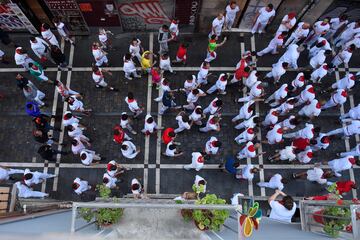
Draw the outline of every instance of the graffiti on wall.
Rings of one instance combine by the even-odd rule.
[[[37,34],[38,32],[21,10],[16,4],[0,4],[0,28],[5,30],[7,31],[28,30],[30,33]]]
[[[118,9],[124,30],[136,30],[157,29],[160,25],[165,24],[169,24],[171,21],[169,16],[172,16],[172,11],[171,4],[174,2],[172,1],[149,0],[151,1],[121,1],[118,5]]]

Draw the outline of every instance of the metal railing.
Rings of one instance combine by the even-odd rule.
[[[301,200],[299,206],[300,204],[301,227],[303,231],[307,231],[312,232],[323,235],[328,235],[324,230],[325,225],[328,221],[336,224],[336,221],[342,222],[344,226],[347,221],[349,227],[350,225],[352,229],[346,229],[346,226],[341,229],[337,229],[339,235],[338,238],[343,239],[360,239],[360,204],[353,204],[345,201],[340,205],[335,201],[323,201],[305,200]],[[326,214],[323,213],[324,210],[329,209],[329,207],[333,207],[342,209],[346,209],[350,212],[350,216],[338,216]],[[321,220],[323,222],[318,222]]]

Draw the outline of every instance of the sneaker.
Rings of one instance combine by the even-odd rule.
[[[130,77],[128,78],[126,77],[127,80],[132,80],[134,79]]]
[[[294,179],[298,178],[296,177],[296,173],[293,173],[292,176],[293,180]]]
[[[110,90],[113,91],[118,92],[119,90],[119,89],[112,87],[110,87]]]
[[[136,135],[138,133],[135,131],[131,131],[132,134]]]

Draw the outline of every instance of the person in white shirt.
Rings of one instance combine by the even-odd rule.
[[[191,121],[190,125],[195,124],[199,126],[203,125],[202,124],[202,119],[205,119],[206,117],[205,113],[204,115],[203,112],[202,108],[201,106],[197,106],[189,117],[190,121]]]
[[[177,18],[173,18],[169,27],[169,30],[171,35],[175,41],[178,39],[179,33],[179,20]]]
[[[134,112],[134,118],[136,118],[143,112],[143,108],[140,108],[137,102],[137,101],[134,97],[134,96],[132,92],[128,92],[128,94],[126,98],[125,97],[125,101],[128,105],[129,109],[133,114]]]
[[[297,60],[299,59],[300,55],[300,54],[304,49],[303,47],[299,47],[298,45],[293,43],[288,46],[286,51],[280,58],[278,62],[285,62],[289,63],[290,67],[294,69],[298,69]]]
[[[198,86],[198,85],[196,81],[196,76],[194,75],[188,75],[184,83],[184,88],[183,90],[186,94],[187,96],[194,88],[195,90]]]
[[[172,68],[171,65],[171,63],[169,55],[166,53],[165,53],[160,56],[160,61],[159,65],[161,70],[163,71],[161,72],[168,71],[171,73],[175,73]]]
[[[122,112],[121,115],[120,122],[120,126],[124,129],[128,129],[132,134],[136,135],[137,133],[133,128],[131,125],[131,120],[130,120],[128,115],[127,112]]]
[[[313,28],[308,37],[305,41],[304,43],[307,45],[308,49],[317,41],[319,37],[324,35],[330,29],[330,25],[329,23],[330,19],[329,18],[325,18],[322,20],[318,21],[314,23]]]
[[[297,100],[297,101],[294,106],[296,107],[301,105],[305,103],[311,102],[314,98],[315,100],[315,91],[313,86],[309,84],[309,85],[306,86],[305,89],[302,90],[299,95],[295,97]]]
[[[77,178],[74,179],[72,186],[72,188],[76,194],[80,195],[85,192],[91,189],[92,187],[93,186],[89,185],[88,181],[83,180],[77,177]]]
[[[297,20],[296,19],[296,12],[290,12],[290,13],[284,16],[279,27],[276,32],[276,33],[280,33],[286,31],[286,32],[290,32],[290,31],[295,25]]]
[[[269,218],[274,219],[280,221],[291,223],[291,220],[296,210],[296,204],[291,196],[289,196],[277,189],[273,195],[269,197],[268,202],[271,208],[271,210]],[[284,196],[283,197],[282,201],[276,201],[276,198],[280,195]]]
[[[231,29],[234,23],[236,16],[237,12],[241,11],[240,10],[239,7],[236,3],[236,1],[232,1],[226,6],[225,13],[225,27],[229,30]]]
[[[291,83],[291,85],[293,88],[292,92],[296,92],[296,91],[304,86],[305,82],[305,76],[303,72],[299,72],[295,78]]]
[[[51,45],[56,45],[59,49],[60,47],[60,46],[57,39],[56,39],[55,35],[51,32],[49,24],[45,23],[44,22],[41,26],[41,32],[42,38],[46,41]]]
[[[223,15],[223,13],[219,13],[215,19],[214,19],[212,23],[211,32],[209,34],[209,39],[212,35],[216,35],[218,39],[219,36],[220,38],[221,32],[222,34],[222,29],[224,24],[225,18]]]
[[[50,48],[48,43],[42,39],[38,37],[35,37],[31,36],[30,39],[31,48],[37,57],[42,61],[49,60],[55,63],[51,57],[50,52]]]
[[[250,90],[253,86],[258,80],[259,73],[255,70],[251,71],[251,72],[245,81],[245,86],[249,88]]]
[[[347,122],[353,120],[360,120],[360,102],[358,105],[350,109],[348,112],[343,114],[339,117],[342,122]]]
[[[121,146],[121,150],[122,154],[125,158],[132,159],[136,157],[140,152],[140,149],[137,149],[135,145],[130,141],[124,141]]]
[[[162,155],[170,157],[177,157],[183,155],[184,152],[178,149],[177,146],[179,144],[172,141],[167,144],[165,152],[162,153]]]
[[[303,138],[312,139],[314,137],[314,133],[315,129],[313,124],[307,123],[305,123],[305,127],[297,131],[292,133],[288,133],[283,135],[284,138]]]
[[[260,187],[268,188],[277,189],[281,191],[284,189],[284,184],[286,184],[288,182],[287,179],[283,178],[280,174],[276,173],[278,174],[273,175],[268,182],[259,182],[256,184]]]
[[[339,153],[337,155],[341,157],[345,157],[350,156],[359,157],[360,155],[360,144],[357,144],[355,147],[348,151]]]
[[[162,129],[160,126],[159,128],[156,122],[155,122],[153,117],[149,114],[148,113],[145,117],[145,121],[144,128],[140,131],[146,135],[149,135],[155,132],[160,129]]]
[[[325,77],[327,75],[329,68],[329,66],[325,63],[324,62],[321,66],[314,70],[311,74],[310,80],[314,83],[318,83],[320,84],[323,77]]]
[[[266,137],[267,141],[263,141],[263,143],[266,143],[271,145],[274,144],[279,143],[283,141],[283,130],[279,124],[275,124],[273,128],[267,132]]]
[[[320,150],[324,150],[328,148],[330,144],[330,137],[323,133],[320,133],[318,137],[314,140],[311,140],[310,142],[311,146],[310,146],[313,152],[316,151]]]
[[[235,138],[234,141],[239,144],[244,143],[250,141],[252,141],[253,140],[255,136],[255,132],[254,128],[248,128],[246,129]]]
[[[68,132],[68,136],[72,138],[79,138],[85,141],[89,142],[91,140],[83,134],[83,130],[86,128],[80,127],[78,123],[73,123],[72,125],[68,125],[66,128],[67,132]]]
[[[210,65],[210,63],[205,61],[201,64],[200,69],[197,75],[197,85],[205,85],[209,82],[207,80],[208,76],[212,73],[209,73]]]
[[[129,80],[133,80],[132,75],[136,78],[141,78],[141,75],[138,74],[134,63],[132,59],[132,55],[129,53],[127,53],[123,58],[124,63],[123,65],[123,69],[125,73],[125,78]]]
[[[265,78],[274,78],[274,82],[276,83],[279,82],[280,78],[286,73],[286,69],[288,68],[289,63],[285,62],[279,62],[277,63],[272,65],[272,70],[268,73],[266,74]]]
[[[92,77],[95,83],[97,88],[107,88],[112,91],[117,91],[119,90],[111,86],[109,86],[107,82],[105,82],[104,72],[105,73],[106,73],[111,76],[112,76],[112,73],[110,71],[100,68],[96,65],[92,67]]]
[[[190,130],[192,123],[188,115],[183,111],[182,112],[178,112],[180,113],[176,116],[175,120],[177,120],[178,126],[179,127],[175,129],[174,132],[177,133],[184,131],[186,128],[186,130]]]
[[[15,60],[16,65],[19,65],[23,67],[27,70],[29,70],[29,63],[35,63],[35,61],[29,57],[25,50],[21,47],[17,47],[15,50],[14,60]]]
[[[350,23],[347,25],[345,30],[340,34],[338,36],[334,41],[334,45],[337,47],[341,47],[341,46],[345,45],[345,43],[351,40],[356,34],[360,33],[360,20],[358,20],[358,21]]]
[[[101,49],[100,44],[98,42],[94,42],[92,45],[92,53],[94,58],[96,62],[95,65],[100,67],[101,66],[105,64],[106,65],[108,65],[108,59],[106,55],[107,55],[107,53]]]
[[[131,170],[131,168],[127,168],[123,167],[119,164],[114,161],[116,160],[111,160],[106,166],[107,174],[112,177],[118,178],[127,170]]]
[[[184,168],[185,170],[196,169],[194,170],[199,171],[203,168],[205,159],[203,155],[199,152],[193,152],[192,155],[192,160],[191,164],[185,165],[184,164]]]
[[[17,189],[17,193],[19,198],[41,198],[48,197],[49,195],[49,194],[38,191],[33,191],[29,186],[25,185],[25,183],[20,182],[16,182],[15,184]]]
[[[343,62],[345,66],[346,65],[348,64],[352,56],[354,51],[356,48],[354,44],[351,44],[350,46],[346,48],[341,50],[333,59],[331,63],[332,64],[334,68],[340,66]]]
[[[222,145],[222,143],[215,137],[213,136],[206,142],[205,147],[205,153],[209,155],[216,155],[218,153],[219,149]]]
[[[85,144],[89,147],[91,146],[89,142],[84,139],[80,139],[79,137],[76,137],[72,139],[71,144],[71,149],[73,154],[76,155],[80,154],[81,151],[86,149],[86,146],[83,144]]]
[[[348,170],[352,168],[354,164],[355,165],[360,166],[360,160],[356,160],[353,155],[350,155],[337,159],[332,160],[328,162],[327,163],[331,169],[334,173],[336,177],[340,177],[343,176],[339,173],[342,171]],[[323,164],[326,164],[326,162],[323,162]]]
[[[290,115],[289,117],[280,122],[279,123],[279,124],[284,131],[291,130],[295,129],[296,127],[299,123],[298,119],[293,115]]]
[[[82,117],[76,116],[74,116],[70,111],[66,111],[64,114],[63,118],[62,123],[64,126],[64,127],[69,126],[74,124],[78,124],[79,127],[86,128],[81,124],[79,123],[81,118]]]
[[[262,122],[262,126],[266,126],[266,127],[275,125],[278,121],[279,111],[278,113],[277,109],[270,109],[268,113],[265,117],[265,120]]]
[[[202,193],[205,193],[206,191],[206,184],[207,184],[206,180],[202,177],[198,175],[195,176],[194,184],[196,187],[200,187],[201,184],[203,186],[203,190]]]
[[[143,189],[141,184],[135,177],[133,180],[132,178],[131,185],[131,189],[132,193],[134,196],[134,198],[141,198],[141,194],[143,191]]]
[[[357,76],[351,73],[348,73],[341,79],[332,84],[329,88],[323,91],[324,92],[328,92],[335,89],[335,90],[340,89],[347,90],[351,90],[355,85],[356,79],[357,81]]]
[[[306,147],[304,151],[299,152],[297,155],[297,159],[300,163],[305,164],[309,163],[312,159],[313,157],[313,153],[312,148],[308,146],[309,147]]]
[[[293,176],[294,179],[298,179],[305,178],[309,181],[314,182],[316,182],[320,184],[326,184],[331,185],[330,181],[328,184],[327,178],[329,178],[333,177],[333,175],[330,171],[326,171],[324,172],[319,166],[319,164],[315,164],[315,167],[312,169],[307,170],[306,172],[294,173]]]
[[[286,99],[287,96],[289,91],[288,84],[285,83],[272,94],[264,101],[264,103],[268,103],[273,100],[275,101],[269,105],[272,107],[273,107],[277,106]]]
[[[274,17],[276,13],[272,4],[269,4],[265,7],[263,7],[259,9],[254,18],[252,30],[251,29],[252,34],[255,34],[257,32],[261,34],[264,30],[267,25],[271,22]]]
[[[103,49],[112,49],[112,44],[110,39],[109,38],[108,34],[113,35],[114,35],[111,31],[107,30],[106,30],[103,28],[99,28],[98,38],[101,44]]]
[[[297,113],[301,116],[305,116],[311,119],[320,115],[321,111],[321,105],[317,99],[313,99],[313,100],[301,108],[299,112]]]
[[[116,189],[118,188],[116,184],[116,183],[120,181],[119,179],[111,176],[110,176],[107,172],[103,174],[103,179],[102,181],[105,186],[110,189]]]
[[[325,134],[329,136],[336,135],[342,135],[346,137],[352,136],[353,135],[360,134],[360,120],[349,120],[350,124],[345,126],[346,127],[338,128],[327,133]]]
[[[10,176],[10,175],[17,174],[23,174],[24,172],[24,170],[18,169],[14,169],[2,167],[0,165],[0,182],[4,181],[9,180]]]
[[[77,95],[72,95],[69,97],[65,98],[65,102],[67,102],[69,107],[71,111],[80,112],[88,116],[89,116],[92,111],[92,109],[85,109],[84,106],[83,102],[77,98],[82,98],[82,96]]]
[[[330,28],[328,32],[323,36],[329,40],[331,40],[335,34],[343,28],[348,24],[348,16],[345,14],[343,14],[338,17],[332,18],[330,20]]]
[[[301,22],[299,23],[298,24],[296,30],[293,31],[293,32],[287,40],[284,45],[284,47],[286,47],[292,43],[294,43],[296,44],[307,37],[309,33],[310,24],[309,24],[305,22]]]
[[[294,151],[294,147],[292,146],[286,146],[286,147],[280,150],[275,150],[275,154],[273,155],[268,158],[269,162],[274,163],[272,162],[283,161],[290,161],[290,162],[296,159],[296,156]]]
[[[278,54],[278,49],[283,46],[284,39],[287,35],[287,33],[286,32],[283,32],[279,33],[272,39],[267,47],[259,52],[257,52],[257,56],[262,56],[266,54],[271,52],[271,54]]]
[[[346,48],[353,44],[354,44],[356,48],[360,48],[360,33],[357,33],[350,41],[346,42],[347,43],[343,46],[342,47],[342,48]]]
[[[142,48],[140,39],[136,38],[133,38],[131,41],[129,48],[129,53],[131,54],[132,58],[136,57],[137,58],[139,63],[141,63],[141,53],[144,52],[144,49]]]
[[[242,98],[235,99],[235,102],[247,102],[251,100],[257,101],[261,101],[265,100],[262,98],[265,94],[264,88],[263,85],[264,85],[261,81],[257,81],[251,88],[249,94],[244,97],[240,97]]]
[[[284,116],[288,114],[291,110],[293,110],[295,106],[294,106],[297,101],[297,99],[293,97],[289,98],[277,107],[276,108],[276,109],[279,113],[280,116]]]
[[[243,121],[235,126],[235,129],[252,128],[256,128],[255,127],[260,124],[261,121],[258,115],[256,115],[252,116],[252,117],[248,119]]]
[[[101,161],[101,157],[100,154],[96,154],[96,152],[88,149],[85,149],[80,152],[80,159],[83,165],[88,166],[95,164],[99,164],[99,161]]]
[[[236,158],[239,160],[246,158],[253,158],[257,157],[266,153],[267,152],[261,152],[263,153],[256,154],[256,148],[257,150],[260,146],[260,144],[258,143],[254,144],[252,141],[248,141],[244,147],[237,153]]]
[[[215,84],[206,91],[207,94],[211,94],[215,92],[216,91],[219,93],[217,94],[225,95],[226,93],[225,89],[227,84],[228,76],[227,74],[221,73],[219,77]]]
[[[330,50],[319,50],[316,55],[312,56],[310,60],[310,65],[313,69],[317,69],[318,68],[323,64],[325,63],[326,57],[331,56],[332,56],[332,51]]]
[[[51,174],[35,171],[36,172],[31,172],[27,167],[24,172],[23,179],[24,183],[28,186],[31,187],[34,185],[41,183],[47,179],[50,178],[54,178],[58,175],[52,174]]]
[[[239,114],[232,119],[232,122],[235,122],[242,119],[246,120],[250,118],[253,114],[254,110],[254,105],[255,101],[251,100],[247,102],[240,108],[239,113]]]
[[[258,173],[259,171],[259,169],[255,167],[251,164],[246,164],[236,175],[236,177],[237,179],[246,180],[252,181],[254,177],[254,175]]]
[[[317,54],[320,50],[328,50],[332,51],[330,44],[325,38],[321,37],[319,37],[314,46],[310,48],[309,53],[309,58],[311,58]]]
[[[221,120],[220,116],[216,115],[210,115],[206,124],[205,127],[199,129],[200,132],[205,132],[214,131],[219,132],[220,130],[220,120]]]
[[[210,113],[212,115],[219,113],[222,108],[223,103],[221,99],[216,98],[214,99],[213,99],[209,105],[204,109],[203,113],[206,114]]]
[[[53,20],[53,22],[55,26],[56,27],[59,34],[65,41],[69,41],[72,45],[74,45],[74,41],[71,38],[68,30],[64,23],[62,22],[60,18],[56,17]]]
[[[190,110],[196,109],[195,108],[195,104],[198,100],[201,97],[206,96],[206,92],[205,94],[201,89],[194,89],[188,94],[187,99],[187,105],[183,105],[183,108]]]
[[[346,102],[347,98],[348,95],[346,90],[342,89],[337,89],[331,96],[329,100],[323,105],[321,109],[324,110],[337,106],[340,106]]]

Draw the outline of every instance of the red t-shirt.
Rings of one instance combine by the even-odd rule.
[[[310,142],[309,139],[303,138],[296,138],[298,139],[294,139],[292,143],[292,147],[293,145],[297,150],[301,150],[301,151],[305,150],[306,147],[309,146]]]
[[[354,182],[350,180],[346,181],[337,181],[336,183],[337,187],[336,188],[338,191],[341,196],[344,193],[350,192],[352,189],[353,184],[354,186]]]
[[[184,57],[187,53],[187,49],[182,47],[183,46],[180,46],[177,52],[177,57],[180,59],[184,59]]]
[[[165,144],[167,144],[173,140],[174,138],[169,136],[170,131],[171,132],[174,132],[174,129],[172,128],[168,128],[164,130],[163,134],[162,139]]]
[[[114,134],[113,136],[113,140],[114,139],[116,143],[122,144],[122,143],[124,140],[124,136],[125,134],[122,128],[120,127],[122,126],[117,125],[114,127],[114,131],[116,129],[121,133],[117,135]]]
[[[240,65],[238,69],[236,69],[235,73],[235,77],[238,81],[239,80],[243,77],[246,78],[249,76],[249,73],[244,71],[246,66],[246,60],[242,59],[240,63]]]

